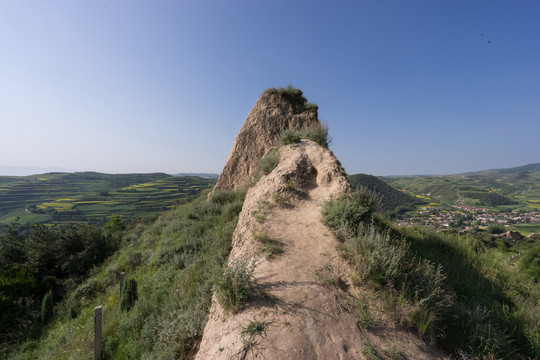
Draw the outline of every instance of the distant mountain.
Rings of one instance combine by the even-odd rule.
[[[501,174],[510,174],[526,172],[540,171],[540,163],[532,163],[534,164],[529,164],[521,166],[509,168],[497,169],[492,169],[480,171],[465,173],[461,175],[494,175],[498,173]]]
[[[173,174],[173,176],[178,177],[190,176],[197,177],[204,179],[217,179],[219,178],[219,174],[211,173],[179,173],[177,174]]]
[[[22,167],[4,166],[0,166],[0,176],[24,176],[54,172],[72,172],[73,170],[63,168],[55,167],[46,168],[38,167]]]
[[[388,212],[394,210],[399,207],[410,207],[425,203],[424,201],[409,195],[389,185],[382,180],[374,176],[360,173],[358,174],[348,176],[349,181],[353,187],[365,187],[381,196],[381,209]]]

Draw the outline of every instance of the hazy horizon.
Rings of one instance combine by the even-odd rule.
[[[0,2],[0,42],[4,56],[0,65],[0,166],[16,168],[55,168],[108,173],[220,173],[235,137],[259,95],[267,88],[292,85],[303,90],[307,99],[319,105],[319,118],[329,124],[332,149],[349,174],[362,173],[377,175],[455,174],[488,169],[513,167],[540,162],[540,46],[539,1],[455,1],[451,2],[415,1],[310,2],[300,1],[182,1],[99,1],[87,2],[58,0],[47,2],[15,1]]]
[[[123,174],[136,173],[140,174],[149,173],[164,173],[169,175],[188,174],[200,174],[215,175],[219,176],[220,172],[204,172],[182,171],[172,172],[158,171],[152,172],[136,171],[127,173],[123,172],[103,172],[90,169],[83,170],[79,169],[77,170],[54,167],[50,168],[28,167],[18,167],[0,166],[0,176],[23,176],[38,175],[53,172],[67,173],[86,172],[93,172],[109,174]],[[497,170],[492,168],[483,168],[457,173],[428,173],[420,174],[422,173],[414,174],[368,174],[368,175],[392,177],[409,176],[437,176],[456,175],[471,172],[493,170]],[[518,167],[526,165],[537,164],[535,163],[528,164],[521,164],[509,167],[509,168]],[[358,174],[363,172],[359,172],[357,173],[347,173],[350,175]]]

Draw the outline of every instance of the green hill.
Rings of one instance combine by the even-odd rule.
[[[412,209],[414,206],[427,203],[423,200],[412,196],[396,189],[377,177],[365,174],[357,174],[348,176],[348,179],[352,186],[356,188],[365,187],[379,195],[381,198],[381,209],[388,213],[392,213],[394,211],[402,209]]]
[[[461,205],[485,207],[495,209],[509,209],[523,211],[533,211],[540,207],[540,164],[531,164],[514,168],[491,170],[453,175],[441,176],[385,177],[385,181],[397,188],[428,198],[433,202],[437,202],[449,205]]]

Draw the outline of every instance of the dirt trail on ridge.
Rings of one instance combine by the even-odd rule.
[[[425,359],[444,358],[413,335],[404,331],[381,327],[372,332],[361,330],[356,323],[355,308],[357,289],[352,285],[349,267],[340,256],[337,250],[338,242],[328,229],[321,223],[321,206],[328,199],[348,190],[350,186],[338,161],[329,150],[325,150],[310,141],[302,141],[300,145],[281,147],[281,160],[278,166],[248,191],[235,233],[229,264],[233,264],[237,259],[255,260],[254,283],[257,294],[238,314],[226,313],[214,297],[209,317],[196,359],[363,359],[362,348],[369,344],[381,349],[388,343],[396,343],[407,359]],[[260,244],[254,239],[253,232],[264,232],[272,239],[282,244],[283,253],[268,259]],[[261,326],[256,334],[242,333],[250,323],[258,322]],[[291,205],[283,208],[283,196],[287,197]],[[291,182],[296,185],[292,190]]]

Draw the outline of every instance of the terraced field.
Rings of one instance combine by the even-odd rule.
[[[20,224],[76,221],[89,222],[99,222],[113,215],[121,215],[125,217],[149,217],[178,203],[189,201],[202,191],[215,185],[215,179],[205,179],[191,176],[177,177],[161,173],[147,174],[127,174],[115,175],[86,172],[84,173],[52,173],[34,176],[20,177],[0,177],[0,224],[10,223],[18,217]]]
[[[452,205],[461,205],[485,207],[493,209],[502,208],[510,208],[514,210],[533,211],[540,208],[540,164],[532,164],[522,167],[507,169],[483,171],[481,172],[444,176],[387,177],[383,179],[389,184],[403,191],[424,197],[434,202]]]

